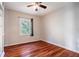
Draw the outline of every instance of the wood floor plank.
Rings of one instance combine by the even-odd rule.
[[[10,46],[4,48],[5,52],[5,57],[79,57],[79,54],[65,49],[57,46],[55,45],[53,45],[43,41],[38,41],[34,42],[21,44]]]

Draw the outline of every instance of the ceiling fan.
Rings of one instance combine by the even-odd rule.
[[[40,7],[44,9],[46,9],[48,7],[44,5],[43,6],[42,2],[35,2],[32,4],[26,6],[29,7],[35,7],[35,11],[38,11],[39,6]]]

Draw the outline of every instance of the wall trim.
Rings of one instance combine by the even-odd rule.
[[[79,54],[79,52],[75,50],[73,50],[64,46],[62,46],[62,45],[51,42],[50,41],[42,40],[43,41],[44,41],[51,44],[61,47],[74,52]]]
[[[9,47],[18,46],[27,44],[32,43],[39,41],[43,41],[41,40],[37,40],[33,41],[23,43],[20,43],[11,45],[3,46],[5,47]]]

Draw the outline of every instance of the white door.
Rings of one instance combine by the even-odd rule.
[[[4,33],[3,27],[4,29],[3,20],[3,11],[1,3],[0,4],[0,56],[2,56],[4,50],[3,47],[3,38],[4,34],[3,31]]]

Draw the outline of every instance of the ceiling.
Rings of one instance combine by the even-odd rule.
[[[5,2],[4,4],[5,8],[10,9],[17,11],[26,13],[34,15],[40,15],[38,16],[44,15],[59,8],[64,6],[65,2],[42,2],[42,4],[47,6],[47,9],[39,8],[38,12],[37,10],[36,12],[33,7],[31,7],[27,8],[29,7],[25,7],[33,2]]]

